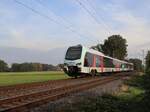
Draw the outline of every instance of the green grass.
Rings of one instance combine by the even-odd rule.
[[[138,96],[139,97],[142,93],[143,95],[145,91],[144,90],[137,87],[129,87],[128,91],[124,92],[122,92],[118,93],[118,97],[125,99],[132,99],[133,97],[133,99],[137,97]]]
[[[53,72],[50,71],[46,72],[13,72],[7,73],[9,72],[1,73],[0,74],[0,86],[12,85],[25,83],[38,82],[46,81],[51,80],[55,80],[64,79],[68,78],[68,76],[62,72]]]

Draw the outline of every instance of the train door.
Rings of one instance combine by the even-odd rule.
[[[84,72],[86,73],[90,73],[93,66],[93,62],[94,58],[93,59],[93,54],[87,52],[84,59]]]

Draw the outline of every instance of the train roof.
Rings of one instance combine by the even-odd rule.
[[[111,57],[106,55],[99,51],[95,50],[91,48],[89,48],[82,46],[82,47],[88,51],[88,52],[102,56],[107,58],[115,60],[121,63],[125,63],[128,64],[133,65],[133,63],[131,63],[121,60],[114,58]]]
[[[131,63],[121,60],[114,58],[111,57],[106,55],[99,51],[95,50],[91,48],[86,47],[79,44],[80,45],[74,46],[70,46],[73,47],[81,47],[85,50],[91,53],[99,55],[107,58],[115,60],[121,63],[125,63],[128,64],[133,65],[133,63]]]
[[[84,49],[91,53],[96,54],[101,56],[105,56],[103,53],[98,51],[91,48],[88,48],[83,46]]]

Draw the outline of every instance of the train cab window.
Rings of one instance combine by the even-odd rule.
[[[82,46],[74,46],[76,47],[72,47],[68,48],[65,58],[65,59],[70,60],[76,60],[81,58],[82,48]]]
[[[93,60],[93,55],[92,54],[87,52],[84,59],[84,65],[85,67],[89,67],[92,66]]]
[[[96,56],[96,67],[100,67],[100,57],[98,56]]]

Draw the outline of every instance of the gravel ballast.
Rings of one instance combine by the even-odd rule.
[[[83,98],[85,98],[85,96],[95,96],[93,97],[101,95],[104,93],[108,93],[113,94],[118,92],[119,91],[122,84],[123,80],[119,79],[120,80],[116,80],[106,84],[98,86],[94,88],[84,91],[82,91],[78,93],[72,94],[66,97],[60,99],[56,101],[50,102],[48,104],[42,105],[38,107],[30,109],[30,112],[57,112],[61,110],[62,107],[63,109],[66,105],[71,107],[72,105],[73,107],[72,103],[77,101],[84,100]]]

